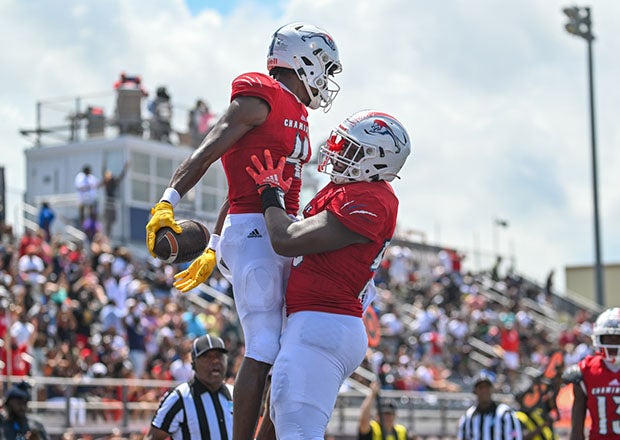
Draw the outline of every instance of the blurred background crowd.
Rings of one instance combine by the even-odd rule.
[[[243,336],[234,310],[203,291],[182,295],[172,287],[173,275],[180,269],[152,258],[135,256],[128,247],[113,245],[101,231],[89,243],[62,242],[40,230],[15,236],[5,228],[0,247],[0,329],[2,374],[32,376],[162,379],[184,381],[192,377],[190,349],[192,339],[208,332],[222,337],[230,350],[228,376],[232,383],[243,355]],[[567,364],[575,363],[591,351],[590,338],[593,317],[590,313],[562,314],[554,307],[552,293],[509,271],[501,276],[498,266],[479,274],[462,273],[459,261],[464,257],[451,250],[421,253],[413,247],[394,245],[387,252],[375,279],[379,294],[373,305],[380,329],[380,338],[369,351],[363,367],[379,375],[384,389],[404,390],[469,391],[472,377],[483,367],[497,374],[499,391],[509,392],[520,386],[526,371],[540,371],[553,351],[563,350]],[[118,399],[118,388],[76,387],[74,397],[78,399]],[[232,298],[231,286],[216,271],[209,281],[210,288]],[[129,395],[131,401],[159,401],[161,392],[142,388]],[[37,400],[63,399],[64,390],[49,386],[38,390]],[[76,424],[82,416],[76,414]]]

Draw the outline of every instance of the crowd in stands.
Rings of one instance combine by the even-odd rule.
[[[222,336],[230,350],[228,380],[232,383],[243,355],[243,336],[234,310],[201,293],[209,305],[200,307],[190,300],[191,295],[182,295],[172,287],[173,275],[180,269],[151,258],[139,260],[127,247],[112,244],[102,232],[98,232],[90,243],[62,242],[53,236],[48,240],[46,230],[28,231],[17,238],[6,227],[0,245],[0,339],[5,343],[0,349],[1,374],[38,376],[160,379],[186,381],[191,377],[191,342],[194,337],[208,332]],[[526,367],[543,368],[549,355],[556,350],[564,350],[567,363],[574,363],[590,352],[591,315],[584,312],[568,319],[557,315],[548,292],[511,273],[495,281],[490,275],[461,273],[458,259],[451,252],[421,253],[405,246],[391,246],[386,254],[376,277],[378,296],[374,303],[381,329],[381,344],[369,352],[363,366],[379,375],[383,388],[400,390],[469,391],[471,379],[480,367],[472,359],[472,337],[492,348],[487,367],[499,375],[499,390],[507,392],[519,385],[520,374]],[[119,387],[76,387],[73,397],[78,402],[96,399],[119,399]],[[565,320],[563,332],[554,332],[535,319],[534,312],[523,304],[524,299],[533,300],[558,321]],[[159,389],[137,388],[129,392],[130,401],[157,402],[163,393]],[[38,389],[37,400],[65,399],[64,387],[48,386]],[[232,297],[230,285],[216,271],[209,281],[212,288]],[[485,293],[486,286],[480,279],[485,279],[507,301],[497,302]],[[84,423],[84,412],[72,414],[74,424]]]
[[[90,377],[158,379],[184,381],[191,375],[191,339],[207,332],[218,334],[225,338],[230,347],[232,367],[240,361],[243,349],[242,338],[234,311],[211,302],[206,309],[201,309],[171,287],[176,269],[157,260],[137,261],[126,247],[112,245],[102,233],[97,233],[91,243],[82,245],[72,242],[45,241],[45,230],[38,233],[29,231],[14,240],[10,234],[5,234],[0,249],[0,337],[5,343],[0,352],[1,373],[22,376]],[[74,397],[80,399],[118,399],[118,388],[93,389],[88,387],[77,387]],[[62,387],[50,386],[39,391],[38,400],[64,399],[65,391]],[[142,395],[130,395],[130,401],[159,401],[161,390],[151,390]],[[214,277],[211,281],[217,290],[225,291],[229,288],[226,282]],[[230,378],[234,377],[236,369],[231,367]],[[76,423],[84,419],[77,414]]]
[[[184,108],[173,103],[171,95],[166,86],[159,86],[152,97],[148,100],[149,94],[144,88],[140,76],[130,76],[122,72],[120,78],[115,82],[114,87],[116,94],[116,106],[114,118],[111,122],[119,128],[119,133],[142,136],[144,130],[143,123],[147,122],[150,139],[172,144],[177,142],[196,148],[211,128],[215,121],[215,116],[204,99],[197,99],[193,108],[188,109],[187,132],[178,130],[178,126],[174,128],[173,117],[174,112]],[[143,121],[142,110],[143,102],[146,98],[147,119]]]
[[[498,390],[511,394],[528,386],[531,378],[544,369],[552,353],[559,351],[563,352],[566,365],[574,364],[591,352],[590,336],[595,315],[584,310],[573,316],[556,309],[551,292],[510,271],[505,276],[499,277],[497,265],[487,272],[477,274],[461,273],[460,258],[453,251],[442,250],[433,255],[417,253],[406,247],[391,246],[375,278],[379,294],[374,303],[383,333],[379,349],[370,351],[366,361],[367,368],[378,373],[384,389],[427,391],[471,391],[471,379],[482,367],[498,376]],[[481,345],[487,349],[483,354],[486,364],[482,366],[472,355],[473,351]],[[559,325],[555,326],[548,325],[549,320]],[[494,298],[499,293],[501,302]],[[475,340],[484,344],[474,344]]]

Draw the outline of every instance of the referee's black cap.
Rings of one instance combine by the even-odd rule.
[[[216,336],[210,335],[205,335],[195,339],[193,343],[192,352],[192,358],[195,359],[200,356],[211,350],[216,350],[220,351],[224,353],[228,353],[228,350],[226,349],[224,341],[220,338]]]
[[[493,385],[495,381],[495,376],[493,373],[485,371],[481,371],[474,379],[473,384],[474,387],[481,383],[485,383],[485,382],[491,385]]]

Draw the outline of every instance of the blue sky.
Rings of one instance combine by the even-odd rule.
[[[61,9],[54,0],[0,1],[0,40],[12,42],[0,46],[0,83],[5,84],[0,102],[0,161],[7,169],[9,203],[14,206],[25,189],[23,150],[33,145],[17,131],[34,125],[36,100],[65,96],[110,94],[120,71],[140,74],[149,92],[165,84],[180,111],[175,114],[175,124],[183,129],[186,119],[185,111],[199,97],[207,100],[215,112],[223,112],[228,102],[232,78],[246,71],[264,71],[270,34],[284,23],[303,20],[328,29],[340,49],[343,71],[338,80],[342,88],[329,114],[314,110],[310,115],[310,135],[314,150],[330,129],[348,115],[363,108],[375,108],[394,114],[407,126],[413,140],[413,153],[394,187],[401,200],[399,229],[424,232],[429,243],[455,247],[471,254],[465,265],[477,269],[490,266],[494,248],[517,259],[517,268],[540,281],[554,267],[561,287],[563,267],[594,262],[590,143],[585,42],[566,33],[562,7],[573,3],[560,0],[457,0],[430,2],[423,0],[354,0],[224,1],[152,0],[89,2],[66,0]],[[620,108],[620,32],[617,25],[620,3],[614,0],[591,1],[596,38],[594,50],[601,219],[604,262],[620,263],[620,125],[617,121]],[[494,225],[494,218],[508,219],[509,226],[498,231]]]
[[[243,6],[244,0],[184,0],[185,4],[187,5],[188,9],[194,16],[205,10],[214,10],[223,15],[228,15],[240,6]],[[274,15],[281,11],[280,1],[274,0],[258,0],[261,6],[268,10],[272,11]]]

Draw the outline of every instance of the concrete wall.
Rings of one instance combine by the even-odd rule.
[[[584,298],[591,301],[596,302],[594,266],[580,265],[582,266],[567,266],[565,270],[567,290],[571,291]],[[604,302],[603,306],[606,308],[616,306],[620,306],[620,264],[606,264],[603,271],[604,287]]]

